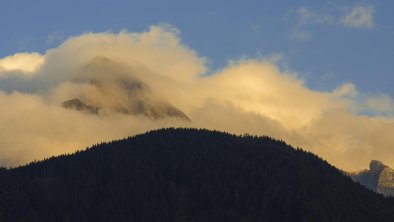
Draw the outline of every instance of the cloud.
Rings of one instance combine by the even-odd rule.
[[[207,75],[206,58],[198,56],[195,51],[181,42],[179,30],[167,25],[152,26],[147,32],[133,33],[125,31],[118,33],[89,33],[69,38],[58,47],[49,50],[41,56],[42,64],[31,72],[30,79],[16,73],[3,76],[0,81],[0,165],[14,166],[34,160],[82,149],[95,143],[121,138],[153,129],[172,126],[197,127],[221,130],[239,134],[247,133],[259,135],[269,135],[318,154],[336,166],[349,170],[365,168],[371,159],[379,159],[394,167],[394,139],[391,135],[394,130],[393,106],[390,97],[386,95],[376,95],[359,92],[354,84],[346,83],[331,91],[318,91],[309,89],[296,73],[280,71],[273,59],[241,59],[230,62],[228,66]],[[79,95],[95,95],[97,88],[93,83],[100,79],[109,85],[111,95],[124,96],[124,89],[119,85],[122,81],[132,82],[137,79],[148,85],[153,94],[170,103],[188,115],[192,122],[174,118],[152,120],[143,116],[135,116],[109,112],[96,115],[65,109],[61,106],[63,102]],[[119,64],[96,72],[88,71],[87,66],[98,56],[107,58]],[[13,70],[23,70],[24,63],[18,63]]]
[[[312,38],[312,32],[306,28],[311,25],[322,24],[326,24],[331,25],[334,21],[334,17],[324,14],[313,11],[305,7],[301,7],[293,11],[297,17],[297,23],[293,29],[291,33],[291,37],[294,38],[303,40],[307,40]]]
[[[16,54],[5,57],[0,59],[0,76],[3,75],[10,74],[10,73],[15,71],[19,72],[23,74],[30,75],[34,73],[43,65],[44,61],[44,60],[43,56],[38,53],[16,53]]]
[[[306,25],[311,23],[314,24],[330,24],[333,22],[334,18],[331,16],[324,14],[320,14],[316,12],[310,10],[305,7],[301,7],[295,11],[299,18],[298,23],[301,25]]]
[[[308,40],[312,38],[313,34],[311,29],[315,26],[319,25],[332,26],[336,25],[345,27],[350,28],[365,28],[369,29],[373,28],[374,24],[373,18],[374,12],[373,6],[357,5],[343,15],[336,13],[324,13],[309,9],[305,7],[296,8],[289,11],[296,16],[296,23],[292,29],[290,33],[290,37],[296,39],[304,40]]]
[[[365,103],[366,109],[375,112],[383,114],[393,114],[392,112],[394,109],[394,103],[391,97],[390,97],[386,95],[382,94],[381,95],[373,96],[372,98],[368,98]]]
[[[345,83],[333,91],[333,95],[335,95],[337,97],[348,97],[353,98],[357,96],[358,94],[358,92],[355,85],[351,83]]]
[[[64,34],[61,32],[53,32],[49,34],[47,38],[46,42],[48,45],[52,45],[61,41],[64,39]]]
[[[344,26],[348,27],[357,28],[369,28],[367,29],[373,28],[374,24],[374,20],[373,16],[375,11],[373,7],[372,6],[356,5],[345,15],[342,17],[341,22]]]

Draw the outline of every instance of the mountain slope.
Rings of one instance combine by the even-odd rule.
[[[282,142],[265,137],[244,136],[240,137],[214,131],[187,129],[165,129],[151,132],[119,141],[97,145],[85,151],[53,158],[10,170],[3,169],[0,173],[0,221],[203,221],[216,221],[394,221],[394,204],[392,199],[387,199],[353,182],[336,169],[312,154],[291,147]]]
[[[154,120],[172,117],[178,118],[183,120],[190,121],[187,115],[180,110],[163,99],[158,95],[152,92],[151,88],[145,83],[135,76],[131,67],[114,61],[105,57],[95,57],[77,76],[74,80],[74,82],[85,85],[84,91],[75,98],[70,98],[62,103],[62,107],[92,114],[108,113],[112,112],[133,115],[141,115]]]
[[[394,196],[394,170],[389,167],[385,165],[381,162],[376,160],[372,160],[370,164],[370,169],[357,173],[349,173],[352,179],[357,182],[376,192],[383,194],[385,196]]]

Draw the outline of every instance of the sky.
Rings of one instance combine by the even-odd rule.
[[[365,169],[371,159],[378,159],[394,167],[394,140],[391,136],[394,131],[394,88],[390,86],[393,79],[394,30],[390,8],[394,3],[378,1],[144,1],[87,0],[83,1],[36,1],[4,0],[0,9],[0,102],[0,165],[11,166],[74,151],[98,142],[121,138],[156,128],[174,126],[200,127],[227,131],[239,134],[248,133],[273,136],[318,154],[336,166],[348,170]],[[183,111],[191,118],[192,122],[188,123],[173,119],[154,122],[140,117],[123,116],[119,114],[92,116],[63,109],[59,104],[79,93],[91,98],[97,97],[97,89],[80,80],[84,66],[97,56],[109,58],[117,64],[127,67],[130,77],[119,76],[110,72],[113,90],[123,94],[114,79],[138,77],[151,86],[153,92]],[[102,76],[83,77],[92,81]]]
[[[213,69],[224,67],[229,60],[247,57],[281,55],[283,68],[288,68],[300,74],[311,88],[329,90],[344,82],[352,82],[362,91],[394,95],[394,88],[390,86],[392,78],[394,47],[393,41],[394,31],[391,9],[394,3],[387,1],[269,1],[262,0],[240,1],[155,1],[151,0],[137,1],[102,0],[64,1],[36,0],[38,1],[4,0],[0,9],[0,24],[2,28],[0,51],[0,58],[21,51],[37,51],[43,53],[49,48],[57,46],[66,38],[87,32],[120,31],[125,29],[133,32],[146,30],[149,26],[162,23],[168,23],[176,27],[181,31],[182,39],[186,44],[196,50],[198,54],[209,58],[210,62],[209,66]]]

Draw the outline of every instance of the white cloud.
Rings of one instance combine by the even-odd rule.
[[[374,24],[374,13],[375,11],[373,7],[371,6],[360,5],[356,5],[345,15],[342,17],[341,21],[344,26],[355,28],[373,28]]]
[[[17,53],[13,55],[12,55],[2,58],[0,58],[0,76],[8,74],[10,72],[15,71],[19,71],[25,74],[29,75],[35,72],[43,65],[44,61],[44,60],[43,56],[37,53]]]
[[[153,26],[148,31],[140,33],[130,33],[125,31],[118,33],[89,33],[70,38],[56,48],[49,50],[41,57],[44,61],[39,69],[35,69],[28,80],[19,76],[12,77],[16,82],[5,91],[2,83],[12,76],[6,76],[0,80],[0,163],[7,165],[15,165],[33,160],[76,150],[104,140],[116,139],[158,128],[173,126],[200,127],[221,130],[241,134],[246,133],[271,136],[283,139],[295,146],[300,146],[321,156],[336,166],[349,170],[365,168],[371,159],[379,159],[390,165],[394,166],[393,136],[394,126],[392,99],[386,95],[369,95],[358,91],[352,83],[346,83],[331,91],[318,91],[309,89],[295,73],[279,71],[273,59],[248,59],[233,61],[224,69],[215,71],[209,76],[203,75],[206,71],[205,58],[198,57],[194,51],[182,43],[177,32],[165,26]],[[81,81],[81,78],[119,78],[130,80],[137,78],[149,85],[154,93],[186,113],[191,118],[191,122],[172,119],[153,121],[145,117],[116,114],[108,115],[90,115],[62,108],[60,104],[78,94],[89,93],[92,87]],[[124,65],[121,72],[103,72],[86,74],[84,67],[97,56],[104,56]],[[21,70],[25,67],[25,63],[15,63],[14,69]],[[360,115],[358,111],[369,112],[370,116]],[[25,92],[25,88],[30,88],[29,92]]]

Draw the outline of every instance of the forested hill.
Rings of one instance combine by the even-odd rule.
[[[181,221],[206,222],[235,221],[239,222],[270,221],[394,221],[394,202],[361,186],[316,156],[267,137],[235,136],[224,133],[204,130],[186,129],[163,129],[119,141],[97,145],[85,151],[53,158],[14,169],[2,169],[0,173],[0,221],[147,221],[174,222]]]

